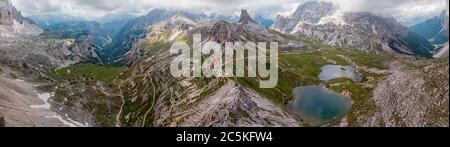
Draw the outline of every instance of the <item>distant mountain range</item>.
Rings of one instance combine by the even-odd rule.
[[[441,46],[449,41],[449,14],[448,10],[442,12],[440,16],[437,16],[423,22],[415,25],[411,27],[411,30],[415,32],[424,37],[434,44],[438,46]]]
[[[52,13],[50,14],[38,14],[29,16],[29,18],[36,22],[37,25],[43,28],[45,28],[51,25],[60,23],[69,22],[73,22],[86,21],[86,20],[80,17],[75,16],[71,15],[59,14]]]
[[[424,22],[411,27],[411,30],[398,23],[393,17],[384,16],[380,16],[365,12],[343,12],[339,6],[332,3],[324,2],[313,2],[302,3],[291,16],[284,17],[279,15],[274,22],[259,15],[251,19],[256,23],[266,27],[271,27],[275,30],[285,33],[304,36],[314,39],[316,39],[325,44],[337,46],[353,48],[359,50],[370,50],[390,52],[397,52],[410,55],[416,55],[430,57],[436,52],[434,47],[431,43],[441,46],[448,41],[448,12],[443,12],[441,16],[438,16]],[[93,21],[86,21],[81,18],[73,16],[53,15],[33,15],[32,17],[37,23],[27,18],[25,18],[13,7],[9,0],[1,0],[0,35],[5,36],[10,36],[24,34],[32,34],[36,35],[44,31],[35,25],[39,25],[42,29],[53,30],[69,30],[88,31],[94,38],[94,42],[101,52],[104,59],[116,60],[120,59],[132,49],[140,39],[145,37],[150,26],[158,22],[178,15],[199,23],[214,22],[225,20],[232,22],[237,22],[240,17],[232,16],[226,16],[213,13],[208,15],[202,13],[196,14],[178,11],[159,9],[155,9],[143,16],[128,21],[127,19],[108,22],[103,24]],[[17,22],[20,25],[12,25]]]
[[[94,36],[95,45],[101,50],[102,50],[108,45],[111,43],[112,39],[120,29],[124,26],[127,21],[118,21],[101,24],[99,22],[93,21],[66,21],[68,22],[63,22],[51,24],[44,26],[41,27],[46,30],[59,31],[69,30],[78,31],[85,31],[89,32],[92,36]]]
[[[104,21],[87,21],[79,18],[54,15],[34,15],[37,24],[21,15],[8,0],[0,0],[0,122],[0,126],[76,126],[123,127],[297,127],[305,126],[342,127],[394,127],[405,126],[412,127],[439,126],[448,127],[449,78],[448,39],[442,44],[433,44],[448,33],[448,13],[432,19],[413,28],[407,28],[389,16],[381,16],[367,12],[345,12],[336,4],[325,2],[307,2],[300,4],[291,16],[278,16],[274,22],[259,15],[251,16],[251,10],[242,10],[239,16],[197,13],[187,11],[163,9],[154,9],[143,16]],[[193,47],[193,34],[201,34],[202,44],[213,42],[223,45],[227,42],[278,42],[278,53],[276,57],[276,63],[259,64],[258,67],[278,68],[272,77],[277,78],[277,83],[274,88],[261,88],[260,82],[267,78],[262,75],[238,77],[173,77],[170,71],[177,57],[170,52],[172,43],[180,41]],[[317,124],[290,107],[299,97],[293,94],[297,87],[313,86],[335,94],[352,104],[344,114],[332,115],[329,122]],[[339,111],[332,108],[329,103],[309,105],[316,112],[317,118]],[[328,81],[320,78],[328,66],[337,66],[336,71],[327,71],[337,77]],[[236,56],[235,62],[242,59],[246,64],[257,59],[248,55]],[[216,66],[216,60],[201,59],[205,66]],[[363,78],[357,82],[347,77],[348,73]],[[252,66],[240,66],[250,72]],[[353,67],[348,69],[343,66]]]
[[[332,3],[324,2],[317,2],[313,1],[302,4],[296,10],[293,15],[286,17],[278,16],[273,27],[274,29],[285,33],[303,35],[317,39],[325,44],[352,48],[359,50],[372,50],[392,52],[393,51],[411,55],[417,55],[431,57],[434,47],[425,39],[397,22],[393,17],[381,16],[376,15],[366,12],[343,12],[339,6]]]

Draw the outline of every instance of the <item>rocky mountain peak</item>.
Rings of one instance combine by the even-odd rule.
[[[247,11],[248,10],[243,9],[242,11],[241,9],[241,13],[239,22],[244,24],[251,23],[249,22],[254,23],[256,22],[250,17],[250,16]]]
[[[178,10],[180,11],[176,11],[174,16],[172,17],[188,17],[186,13],[184,11]]]
[[[12,25],[13,23],[13,7],[10,1],[11,0],[0,0],[0,25]]]
[[[314,1],[310,1],[312,2],[307,2],[298,6],[298,7],[292,16],[293,17],[300,19],[304,22],[306,23],[315,24],[319,22],[323,17],[333,14],[338,8],[338,6],[334,4],[333,3],[320,1],[321,2]]]
[[[12,13],[10,11],[6,10],[0,10],[0,25],[11,25],[13,24],[13,20]]]
[[[37,27],[33,21],[29,19],[23,17],[19,11],[13,6],[10,0],[0,0],[0,37],[11,37],[25,35],[37,35],[41,33],[43,31],[38,27]]]

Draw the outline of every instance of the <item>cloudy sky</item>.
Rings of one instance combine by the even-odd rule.
[[[53,13],[78,16],[89,20],[93,20],[101,18],[105,16],[130,14],[135,15],[142,15],[154,8],[183,9],[184,10],[209,13],[218,13],[228,15],[237,15],[240,9],[248,9],[253,15],[258,14],[268,18],[273,18],[278,14],[287,15],[293,12],[298,5],[310,0],[12,0],[15,6],[27,16],[39,14],[49,14]],[[447,0],[324,0],[336,2],[346,10],[351,11],[368,11],[392,15],[396,17],[401,22],[408,24],[414,21],[422,20],[437,15],[445,9]]]

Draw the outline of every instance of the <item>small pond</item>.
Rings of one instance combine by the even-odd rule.
[[[340,78],[348,78],[352,80],[353,82],[358,83],[362,82],[363,78],[356,73],[356,69],[354,67],[350,66],[331,65],[326,65],[322,67],[322,70],[319,76],[319,79],[323,81],[327,81]]]
[[[352,105],[350,100],[344,96],[333,91],[319,86],[301,86],[303,87],[298,87],[293,90],[293,95],[294,99],[288,104],[288,108],[295,114],[309,124],[317,126],[327,123],[344,116],[350,111]]]

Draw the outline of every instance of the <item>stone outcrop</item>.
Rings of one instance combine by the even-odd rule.
[[[0,0],[0,25],[11,25],[13,24],[12,7],[13,9],[11,2],[8,0]]]
[[[240,37],[240,33],[244,31],[242,30],[240,30],[240,28],[227,22],[223,21],[220,21],[213,25],[209,32],[209,35],[214,37],[215,39],[214,41],[221,43],[227,42],[231,42],[238,41]]]
[[[247,11],[248,10],[243,9],[242,11],[241,9],[241,13],[239,22],[244,24],[251,23],[255,23],[255,22],[250,16]]]
[[[0,25],[11,25],[13,24],[13,20],[11,12],[10,12],[6,10],[0,10]]]
[[[39,34],[42,33],[42,29],[41,29],[31,20],[22,16],[22,14],[14,7],[10,1],[11,0],[0,0],[0,37],[14,37],[28,35],[34,35],[34,36]]]

